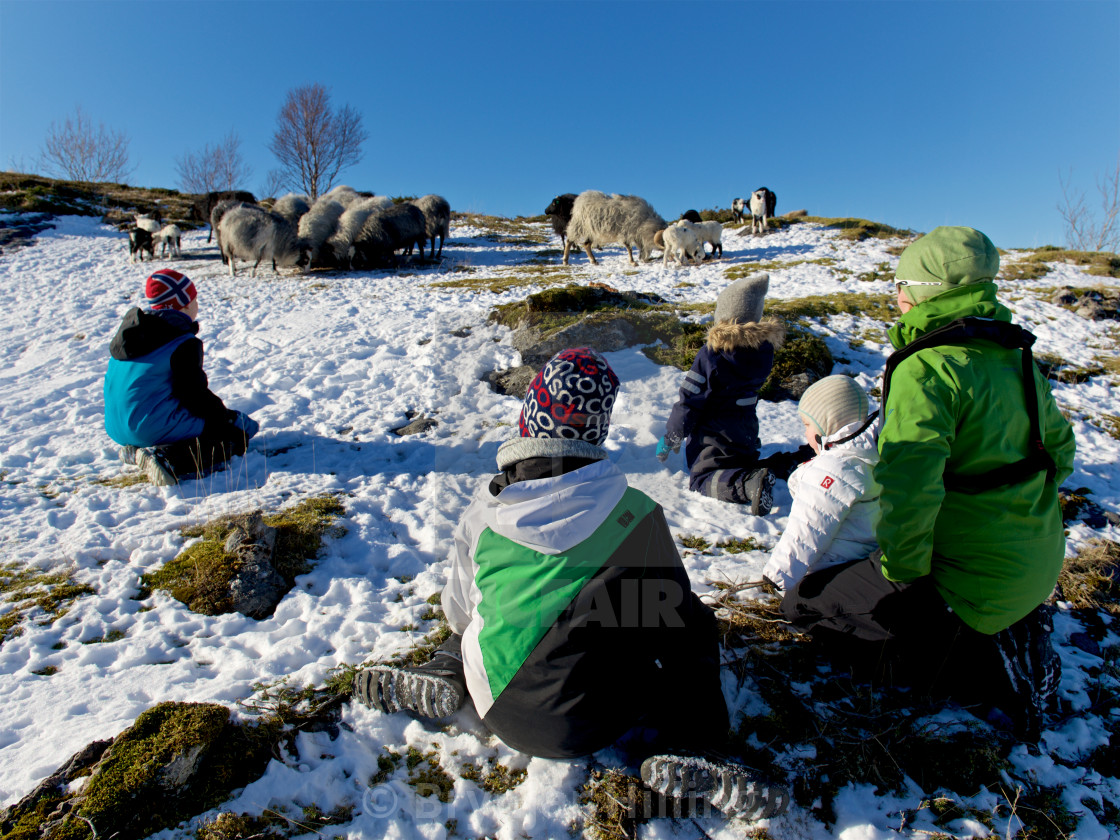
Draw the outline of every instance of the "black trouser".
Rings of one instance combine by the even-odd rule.
[[[234,456],[243,455],[247,447],[247,440],[244,431],[231,423],[208,425],[198,437],[163,445],[157,447],[165,457],[178,478],[204,476],[222,465]]]

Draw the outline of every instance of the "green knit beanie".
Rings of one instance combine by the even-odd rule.
[[[972,228],[942,226],[935,229],[906,248],[900,257],[895,279],[911,304],[918,304],[958,286],[993,281],[999,269],[999,255],[994,245],[986,235]]]

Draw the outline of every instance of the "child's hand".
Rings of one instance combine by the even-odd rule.
[[[675,446],[670,446],[663,435],[659,440],[656,450],[656,456],[660,462],[664,463],[668,459],[670,452],[675,453],[679,452],[679,443]]]
[[[254,437],[259,430],[259,423],[243,412],[237,411],[232,411],[232,415],[230,418],[230,422],[239,429],[244,432],[247,439]]]

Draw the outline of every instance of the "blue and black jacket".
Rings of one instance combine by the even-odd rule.
[[[104,383],[105,427],[108,434],[117,444],[143,447],[173,443],[197,437],[209,426],[227,423],[230,413],[221,400],[209,390],[207,377],[203,370],[203,344],[196,336],[199,326],[185,313],[175,310],[145,311],[134,307],[128,311],[110,345],[111,356]]]

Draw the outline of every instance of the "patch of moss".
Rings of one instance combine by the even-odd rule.
[[[32,670],[31,673],[38,676],[52,676],[60,671],[56,666],[47,665],[43,669]]]
[[[470,762],[462,763],[459,774],[461,778],[472,781],[484,791],[493,795],[501,795],[515,788],[525,781],[528,772],[523,769],[512,769],[497,762],[496,757],[490,757],[484,766]]]
[[[148,483],[148,479],[146,475],[143,471],[128,471],[112,477],[94,479],[93,483],[103,486],[116,489],[123,489],[141,484]]]
[[[454,784],[454,778],[444,770],[435,751],[424,754],[410,745],[405,760],[409,775],[408,784],[414,787],[418,795],[425,797],[436,795],[440,802],[446,803],[450,802]]]
[[[4,596],[2,604],[8,608],[0,616],[0,646],[8,639],[21,635],[23,631],[21,624],[26,619],[36,617],[41,613],[40,623],[50,623],[64,616],[77,598],[94,593],[94,589],[88,585],[74,583],[71,571],[48,572],[14,563],[0,563],[0,592]]]
[[[840,314],[846,314],[862,316],[885,322],[895,322],[900,315],[897,306],[897,297],[889,294],[866,294],[838,292],[830,295],[815,295],[786,300],[767,300],[764,311],[766,315],[772,315],[793,322],[801,319],[824,318]]]
[[[93,835],[86,823],[70,815],[64,815],[60,810],[67,798],[60,790],[43,795],[26,811],[18,815],[8,814],[4,816],[14,820],[2,836],[3,840],[41,840],[43,827],[50,823],[57,823],[51,831],[50,840],[92,840]]]
[[[766,546],[760,543],[752,537],[744,538],[729,538],[716,543],[715,548],[722,549],[725,553],[732,554],[743,553],[762,550],[767,550]]]
[[[248,518],[248,514],[218,518],[202,525],[182,530],[183,537],[200,539],[158,570],[141,576],[142,586],[164,590],[196,612],[209,615],[216,615],[232,611],[229,584],[240,568],[239,558],[224,551],[224,544],[231,532]],[[337,494],[308,498],[294,506],[264,517],[264,523],[276,529],[277,535],[271,563],[290,587],[296,577],[310,570],[311,561],[320,551],[323,536],[334,528],[334,520],[346,512]]]
[[[396,771],[401,763],[403,756],[395,751],[386,748],[385,753],[377,757],[378,772],[372,776],[369,781],[369,786],[372,787],[385,783]]]
[[[711,543],[703,538],[695,535],[680,536],[681,544],[687,548],[703,551],[710,547]]]
[[[111,643],[119,641],[126,637],[126,633],[118,629],[111,629],[102,636],[89,639],[82,642],[82,644],[90,645],[94,644]]]
[[[583,830],[585,836],[594,840],[630,840],[638,835],[636,826],[648,820],[648,810],[641,805],[648,800],[649,792],[638,778],[613,769],[592,772],[587,782],[580,790],[579,801],[585,810]]]

